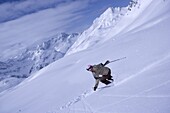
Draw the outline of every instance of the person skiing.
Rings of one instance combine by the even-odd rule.
[[[111,74],[111,69],[107,67],[105,67],[106,65],[110,63],[110,62],[108,59],[103,65],[102,63],[95,65],[89,65],[88,69],[87,67],[87,71],[88,71],[92,72],[94,79],[95,77],[96,82],[94,87],[94,91],[96,91],[97,87],[98,87],[99,81],[107,85],[111,83],[111,80],[113,83],[113,80]]]

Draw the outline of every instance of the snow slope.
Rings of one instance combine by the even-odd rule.
[[[170,41],[169,37],[170,33],[169,30],[170,22],[170,1],[156,0],[148,0],[148,5],[140,9],[141,13],[134,17],[133,22],[118,34],[100,45],[85,50],[65,57],[51,64],[30,77],[16,87],[0,94],[0,113],[169,113],[170,109],[170,78],[169,74],[170,60],[170,47],[169,45]],[[96,92],[92,91],[94,81],[91,73],[87,72],[86,68],[88,64],[94,64],[103,62],[107,59],[111,60],[126,56],[127,58],[121,61],[107,65],[112,69],[112,74],[115,80],[113,86],[105,88],[101,88],[105,85],[101,84]],[[141,5],[145,4],[145,0],[141,0]],[[135,9],[133,13],[135,16]]]
[[[78,52],[93,46],[98,45],[96,44],[100,45],[110,39],[117,36],[117,35],[125,33],[130,30],[134,29],[138,30],[137,28],[138,26],[142,28],[139,29],[142,29],[144,27],[148,27],[153,25],[162,20],[154,20],[156,16],[163,16],[164,12],[161,12],[160,9],[166,8],[168,7],[160,6],[159,5],[160,2],[166,2],[164,1],[159,1],[155,3],[154,2],[153,0],[149,0],[145,1],[141,0],[133,0],[133,2],[131,2],[129,6],[120,8],[121,7],[113,8],[111,7],[106,10],[100,17],[95,20],[94,21],[90,28],[84,31],[80,37],[69,50],[67,53],[67,55]],[[146,26],[141,27],[141,25],[147,23],[151,23]],[[165,11],[167,10],[165,9],[164,9]]]
[[[118,7],[114,8],[110,7],[98,18],[96,18],[90,28],[84,31],[79,38],[69,50],[67,53],[67,55],[83,50],[96,45],[97,44],[101,44],[116,35],[128,26],[134,21],[140,12],[139,7],[143,8],[139,5],[141,4],[140,1],[136,1],[138,2],[131,2],[131,4],[129,6],[120,8],[121,7]],[[134,15],[134,11],[132,10],[135,10],[135,16],[132,15]],[[144,4],[144,6],[146,5],[148,4]]]

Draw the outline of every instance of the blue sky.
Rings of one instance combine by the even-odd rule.
[[[71,32],[80,32],[87,28],[92,24],[93,20],[101,14],[109,7],[127,6],[130,1],[131,0],[0,0],[0,23],[3,23],[18,19],[23,17],[27,15],[36,13],[49,9],[55,9],[56,13],[58,8],[59,12],[64,13],[61,15],[57,17],[62,19],[59,20],[63,19],[64,20],[59,23],[66,22],[68,26],[66,31],[71,30],[73,31]],[[73,29],[73,25],[80,26],[82,27],[78,28]],[[70,22],[69,18],[70,19],[71,17],[72,21]],[[68,16],[71,15],[70,17]],[[74,14],[74,18],[73,16]]]

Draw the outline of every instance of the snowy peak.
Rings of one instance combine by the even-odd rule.
[[[95,19],[92,26],[96,26],[97,29],[105,28],[113,26],[119,19],[120,17],[121,19],[121,16],[125,15],[125,14],[127,11],[127,7],[121,7],[123,8],[118,7],[114,8],[113,7],[109,7],[104,13],[100,15],[100,17]]]
[[[96,18],[90,28],[84,31],[81,35],[69,50],[67,53],[67,55],[78,52],[84,50],[88,48],[91,48],[103,43],[111,39],[116,38],[116,36],[125,34],[126,33],[130,31],[133,32],[141,26],[148,22],[149,19],[145,19],[150,17],[150,21],[152,19],[154,14],[158,14],[153,10],[157,10],[159,13],[161,9],[157,8],[158,4],[161,4],[165,1],[161,0],[157,1],[159,2],[155,2],[152,0],[146,0],[148,1],[142,0],[132,0],[127,7],[119,7],[113,8],[111,7],[106,10],[100,17]],[[151,6],[150,11],[146,9],[149,7],[150,7]],[[153,6],[150,5],[152,5],[153,2]],[[146,27],[147,26],[143,27],[146,28]]]
[[[95,27],[95,23],[96,25],[100,25],[100,28],[105,28],[105,27],[109,27],[111,24],[113,20],[113,14],[114,14],[113,8],[112,7],[109,7],[100,17],[95,20],[94,21],[93,23]],[[101,25],[100,24],[101,24]]]
[[[104,17],[114,13],[114,8],[113,7],[109,7],[100,17]]]
[[[45,67],[51,63],[63,57],[67,51],[75,41],[76,40],[78,35],[77,33],[69,34],[64,33],[60,33],[52,37],[46,39],[40,40],[27,48],[21,53],[11,58],[6,61],[2,62],[0,62],[0,92],[6,89],[16,85],[29,76],[34,73]]]
[[[83,50],[91,46],[94,46],[100,42],[100,43],[104,42],[109,39],[113,37],[117,32],[113,33],[114,34],[109,35],[111,30],[114,31],[113,29],[115,28],[117,23],[125,16],[128,11],[128,8],[126,7],[121,7],[123,8],[118,7],[114,8],[110,7],[99,17],[97,18],[93,21],[93,23],[90,28],[86,30],[82,33],[78,39],[69,50],[67,53],[67,55]]]
[[[96,45],[96,47],[88,49],[77,54],[67,56],[54,63],[49,65],[47,68],[43,69],[24,81],[19,86],[8,91],[0,94],[0,113],[169,113],[170,109],[169,105],[170,95],[170,77],[169,75],[170,71],[169,66],[170,68],[170,31],[169,33],[170,25],[170,0],[141,0],[142,2],[140,8],[132,6],[125,15],[118,22],[115,27],[104,28],[100,29],[93,29],[94,31],[87,29],[75,43],[74,47],[78,47],[80,49],[72,48],[74,52],[85,49],[96,43],[95,41],[99,41],[107,38],[101,36],[109,36],[112,38],[117,33],[115,40],[110,40],[101,44]],[[89,63],[92,64],[104,63],[106,59],[113,60],[122,57],[126,55],[126,59],[107,65],[112,71],[112,75],[114,80],[114,85],[105,86],[105,84],[100,83],[98,88],[94,93],[93,88],[95,82],[91,74],[87,72],[85,68]],[[52,37],[51,41],[46,40],[41,43],[33,49],[28,49],[38,54],[46,50],[54,50],[51,48],[55,47],[51,42],[55,42],[56,38]],[[3,68],[7,67],[6,63],[0,62],[0,66]],[[13,79],[8,79],[9,80],[3,83],[5,84]],[[59,45],[56,42],[55,45]]]
[[[70,34],[70,35],[65,33],[61,33],[61,34],[55,36],[50,39],[48,39],[37,45],[22,55],[20,56],[26,56],[24,55],[30,56],[29,59],[30,57],[33,61],[34,62],[32,67],[30,71],[30,73],[35,72],[46,66],[51,63],[63,57],[67,51],[75,41],[77,38],[78,34],[74,33],[75,34]]]

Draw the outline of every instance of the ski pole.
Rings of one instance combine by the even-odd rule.
[[[110,63],[118,61],[126,58],[127,57],[121,57],[123,58],[116,59],[109,62]]]

